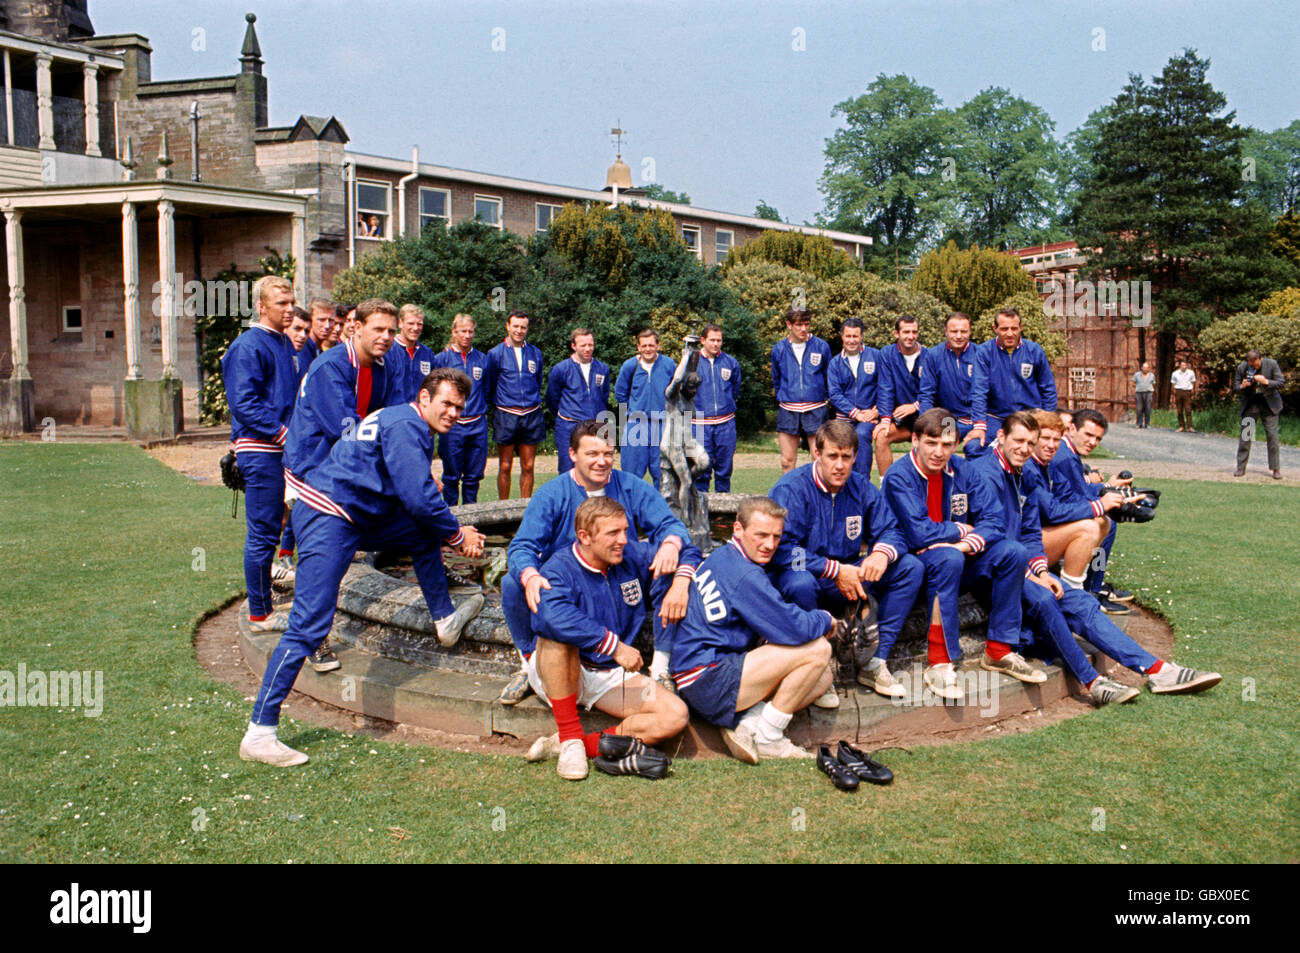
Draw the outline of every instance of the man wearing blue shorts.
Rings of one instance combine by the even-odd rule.
[[[545,439],[545,422],[542,409],[543,365],[541,350],[526,341],[529,325],[529,316],[521,311],[513,311],[508,318],[506,339],[489,352],[486,395],[494,410],[493,422],[494,438],[498,446],[499,468],[497,480],[499,500],[509,499],[514,456],[517,450],[520,463],[520,497],[529,498],[533,494],[536,447]]]
[[[782,472],[789,472],[796,464],[799,447],[809,442],[828,415],[829,399],[828,373],[831,355],[828,342],[810,333],[811,315],[807,308],[791,308],[786,314],[787,336],[776,343],[771,353],[771,370],[775,396],[778,403],[777,426]]]

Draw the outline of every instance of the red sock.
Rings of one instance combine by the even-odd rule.
[[[292,550],[280,549],[277,554],[277,558],[281,558],[291,556],[293,551]]]
[[[942,626],[932,622],[927,634],[928,644],[928,664],[933,665],[950,662]]]
[[[599,739],[602,734],[608,732],[612,732],[612,729],[604,729],[606,730],[591,733],[584,735],[583,740],[587,755],[593,758],[599,756]]]
[[[577,709],[577,694],[560,698],[550,698],[552,709],[561,742],[571,740],[583,738],[582,726]]]
[[[994,660],[998,660],[1011,653],[1012,649],[1008,644],[991,640],[986,640],[986,653],[988,657]]]
[[[259,622],[264,621],[270,616],[266,614],[261,615],[250,615],[250,622]]]
[[[1158,673],[1162,668],[1164,663],[1163,660],[1157,659],[1153,665],[1149,667],[1145,674],[1149,676]]]

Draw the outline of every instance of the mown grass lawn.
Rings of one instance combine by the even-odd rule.
[[[898,779],[892,787],[841,795],[809,763],[747,766],[724,759],[677,763],[673,777],[657,783],[597,776],[576,785],[517,757],[471,755],[384,743],[288,721],[283,737],[313,756],[304,768],[280,771],[239,761],[236,750],[250,707],[234,689],[212,682],[194,659],[190,640],[197,620],[240,592],[243,519],[231,520],[229,491],[195,484],[127,445],[0,444],[0,670],[98,670],[104,672],[104,711],[96,719],[69,708],[0,707],[0,861],[675,861],[926,861],[1251,862],[1298,858],[1294,657],[1300,614],[1294,581],[1300,566],[1300,491],[1290,487],[1168,482],[1159,520],[1121,532],[1114,578],[1168,617],[1178,632],[1178,661],[1223,671],[1225,682],[1206,696],[1141,700],[1019,736],[891,754]],[[774,470],[738,474],[737,490],[769,487]]]

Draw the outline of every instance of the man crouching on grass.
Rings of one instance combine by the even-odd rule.
[[[690,542],[683,544],[676,575],[651,575],[657,546],[628,537],[629,520],[622,504],[606,496],[595,496],[582,501],[574,515],[575,542],[553,554],[540,569],[550,588],[543,589],[533,624],[537,648],[526,658],[525,667],[534,692],[551,703],[558,733],[538,739],[527,754],[530,762],[558,756],[557,773],[564,779],[580,780],[588,776],[588,757],[594,757],[597,768],[607,774],[662,778],[670,765],[667,756],[651,746],[679,734],[689,721],[686,704],[639,672],[644,660],[633,644],[644,623],[649,606],[661,606],[655,627],[678,623],[692,575],[702,555]],[[579,704],[623,719],[614,729],[585,734],[578,713]],[[664,596],[674,589],[677,599],[665,600]]]
[[[701,717],[721,727],[724,742],[734,757],[752,765],[764,758],[812,758],[813,754],[793,744],[784,734],[793,716],[830,688],[831,637],[836,622],[826,610],[806,610],[785,601],[764,572],[780,544],[787,511],[768,497],[749,497],[740,506],[729,543],[716,549],[697,569],[695,586],[669,662],[680,694]]]

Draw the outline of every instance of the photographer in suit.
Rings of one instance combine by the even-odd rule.
[[[1279,390],[1285,383],[1285,378],[1275,359],[1262,357],[1258,350],[1251,349],[1243,362],[1238,365],[1233,380],[1234,389],[1240,393],[1242,399],[1240,413],[1242,425],[1237,454],[1236,477],[1244,476],[1255,434],[1255,428],[1262,420],[1267,440],[1268,464],[1274,479],[1281,480],[1278,423],[1283,404]]]

